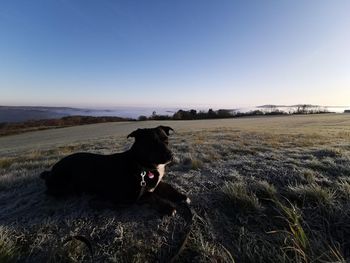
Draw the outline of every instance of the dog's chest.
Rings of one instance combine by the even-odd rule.
[[[165,166],[163,163],[162,165],[158,165],[157,167],[157,171],[159,175],[158,178],[158,182],[157,180],[156,185],[148,190],[149,192],[153,192],[159,183],[162,179],[163,175],[164,177],[165,170]]]
[[[163,176],[164,176],[165,170],[165,165],[158,165],[157,170],[159,174],[158,182],[157,184],[161,181]]]

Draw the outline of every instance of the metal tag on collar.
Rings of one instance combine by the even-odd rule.
[[[146,171],[142,171],[144,172],[140,172],[142,173],[140,174],[142,178],[140,184],[143,188],[144,187],[146,186],[146,180],[145,182],[144,178],[146,175]]]

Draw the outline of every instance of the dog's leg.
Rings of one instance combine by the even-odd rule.
[[[147,194],[146,192],[142,198],[141,197],[140,203],[147,203],[153,208],[159,212],[160,214],[165,215],[173,216],[177,213],[176,212],[175,206],[168,201],[153,193],[149,192]]]
[[[190,204],[191,201],[190,200],[187,196],[181,193],[169,184],[164,182],[160,182],[157,187],[154,191],[155,194],[165,199],[167,199],[171,201],[176,203],[185,202],[189,204]]]

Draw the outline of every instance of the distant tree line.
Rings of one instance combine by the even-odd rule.
[[[288,112],[277,109],[279,108],[272,106],[262,107],[265,109],[246,112],[241,112],[234,110],[222,109],[216,110],[210,109],[207,111],[198,111],[193,109],[189,110],[179,110],[171,116],[167,115],[159,115],[154,111],[151,116],[139,116],[138,121],[149,120],[188,120],[211,119],[215,119],[234,118],[250,116],[279,115],[304,114],[309,114],[330,113],[325,109],[320,108],[310,105],[298,105],[289,109]],[[56,128],[75,126],[79,125],[99,123],[109,122],[132,121],[137,121],[133,118],[111,117],[73,116],[69,116],[58,119],[53,119],[31,120],[23,122],[9,123],[0,123],[0,136],[21,133],[31,131]]]
[[[180,109],[171,116],[167,115],[159,115],[155,112],[149,117],[144,116],[140,116],[137,120],[191,120],[206,119],[227,118],[232,118],[234,115],[232,110],[228,110],[222,109],[215,111],[211,109],[210,108],[207,112],[205,111],[198,111],[193,109],[189,110],[184,110]]]
[[[314,106],[305,104],[301,105],[294,106],[297,108],[293,114],[316,114],[325,113],[329,113],[329,111],[328,110],[324,108],[324,109],[318,106]]]
[[[198,111],[193,109],[189,110],[184,110],[180,109],[171,116],[167,115],[159,115],[154,111],[150,117],[144,116],[143,115],[138,118],[139,121],[146,120],[188,120],[211,119],[216,119],[233,118],[251,116],[287,115],[298,114],[311,114],[330,113],[325,109],[309,105],[298,105],[292,108],[290,108],[288,112],[284,111],[272,106],[264,110],[255,110],[247,112],[242,112],[234,110],[222,109],[216,110],[210,109],[207,111]]]

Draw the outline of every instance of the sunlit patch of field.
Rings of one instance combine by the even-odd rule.
[[[73,152],[86,151],[106,154],[127,150],[133,142],[125,136],[136,127],[171,125],[177,132],[171,137],[170,144],[176,156],[175,162],[168,168],[165,180],[190,196],[195,214],[193,226],[186,247],[177,262],[348,262],[350,258],[350,115],[336,115],[271,117],[230,120],[171,122],[141,122],[129,124],[106,124],[90,126],[61,129],[62,139],[56,134],[50,143],[45,141],[49,131],[28,135],[29,141],[17,146],[2,138],[5,147],[0,152],[0,262],[86,262],[91,262],[90,251],[83,242],[65,240],[71,236],[83,236],[90,241],[96,262],[166,262],[173,254],[183,235],[185,220],[180,212],[174,217],[162,217],[149,207],[137,204],[125,209],[95,209],[90,202],[92,197],[86,196],[57,200],[46,196],[44,185],[37,175],[61,158]],[[6,140],[25,141],[25,133],[19,137],[9,136]],[[79,132],[84,135],[78,141]],[[40,145],[40,134],[44,143]]]

